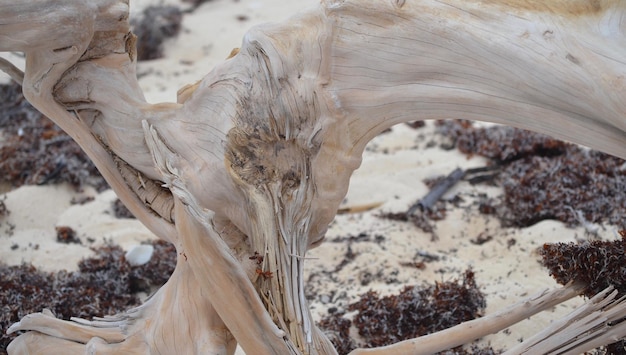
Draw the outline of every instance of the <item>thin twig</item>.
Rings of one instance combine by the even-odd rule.
[[[501,165],[491,165],[483,167],[472,168],[465,170],[465,180],[472,185],[475,185],[479,183],[491,182],[500,174],[502,167]]]
[[[24,78],[24,72],[22,71],[10,62],[4,58],[0,58],[0,71],[2,71],[9,75],[11,78],[13,80],[19,84],[22,85]]]
[[[415,213],[418,209],[425,210],[431,209],[440,198],[453,186],[465,176],[465,172],[461,168],[457,168],[438,183],[421,199],[418,202],[411,206],[407,212],[407,215],[411,215]]]

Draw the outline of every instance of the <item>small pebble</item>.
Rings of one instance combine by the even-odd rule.
[[[152,245],[143,244],[145,245],[141,245],[135,246],[125,253],[125,257],[129,264],[136,266],[143,265],[149,262],[152,256],[154,249]]]

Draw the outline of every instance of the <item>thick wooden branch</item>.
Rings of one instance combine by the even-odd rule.
[[[351,174],[359,166],[366,143],[389,126],[405,121],[453,117],[497,122],[554,135],[626,158],[626,3],[617,0],[527,1],[458,0],[434,1],[330,0],[281,24],[262,26],[250,30],[237,54],[213,70],[202,81],[181,91],[178,103],[147,105],[136,81],[134,65],[134,38],[128,31],[128,2],[111,0],[85,2],[77,0],[15,2],[0,0],[0,50],[24,51],[27,59],[23,82],[25,97],[69,133],[86,151],[127,206],[153,232],[176,245],[180,261],[170,281],[146,308],[179,321],[192,314],[195,319],[193,332],[165,322],[153,322],[147,313],[121,317],[115,325],[127,330],[134,323],[133,333],[116,333],[108,338],[94,322],[87,328],[37,315],[17,328],[40,331],[35,335],[21,336],[12,349],[29,349],[54,336],[54,346],[72,343],[70,350],[129,351],[143,345],[156,352],[167,352],[176,344],[188,344],[188,351],[232,352],[231,333],[248,353],[333,353],[330,343],[313,324],[304,295],[303,264],[308,249],[320,243],[346,192]],[[4,62],[0,65],[21,80],[20,74]],[[175,297],[179,288],[187,290],[187,300]],[[251,264],[250,257],[260,257],[259,265]],[[193,312],[201,304],[202,312]]]
[[[545,133],[582,144],[620,156],[625,157],[626,103],[626,49],[623,44],[626,39],[626,4],[621,1],[551,1],[543,3],[522,1],[367,1],[329,3],[327,13],[332,26],[332,42],[330,46],[328,95],[350,122],[353,141],[360,148],[371,139],[372,135],[393,124],[414,119],[460,118],[501,123]]]
[[[176,233],[173,225],[146,206],[144,198],[136,194],[126,181],[115,156],[111,151],[119,148],[117,156],[131,154],[141,145],[142,138],[132,134],[141,131],[141,108],[163,112],[161,105],[148,108],[138,87],[134,66],[134,43],[128,29],[128,1],[104,0],[85,2],[69,0],[60,1],[40,0],[25,2],[14,2],[1,0],[0,5],[0,51],[23,51],[26,56],[26,70],[22,85],[25,97],[40,111],[52,119],[74,139],[94,162],[107,181],[135,216],[139,219],[155,234],[165,240],[175,240]],[[90,116],[91,112],[108,118],[100,121],[114,127],[114,133],[107,136],[104,130],[97,130],[93,121],[81,121],[82,116]],[[134,161],[131,156],[127,162],[135,166],[136,171],[151,165],[151,159],[144,145],[144,154]],[[77,79],[71,74],[89,66],[97,71],[67,85],[62,82]],[[129,112],[116,111],[116,105],[127,101],[134,109]],[[84,108],[91,101],[90,109],[81,111],[74,103],[82,99]],[[83,95],[101,92],[101,96],[92,99]],[[123,144],[111,145],[106,139]],[[107,110],[95,112],[94,109],[103,107]],[[120,96],[125,98],[115,103]],[[80,61],[85,65],[76,65]]]

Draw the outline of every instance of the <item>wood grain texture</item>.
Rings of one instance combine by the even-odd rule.
[[[333,354],[332,345],[312,321],[304,291],[303,267],[308,249],[320,244],[346,193],[352,172],[359,166],[365,145],[383,130],[398,123],[426,119],[461,118],[494,122],[542,132],[626,158],[626,3],[619,1],[423,0],[419,1],[329,0],[282,23],[255,27],[247,33],[239,50],[200,81],[179,91],[178,103],[147,104],[136,80],[134,37],[129,31],[127,2],[111,0],[54,2],[47,0],[16,2],[0,0],[0,51],[25,51],[27,60],[23,81],[24,97],[68,132],[85,150],[129,209],[158,236],[175,244],[180,259],[170,281],[143,306],[104,321],[60,321],[43,313],[29,316],[11,329],[30,331],[13,342],[10,353],[45,353],[64,346],[68,352],[129,353],[232,353],[236,341],[249,353]],[[15,78],[22,77],[5,63]]]

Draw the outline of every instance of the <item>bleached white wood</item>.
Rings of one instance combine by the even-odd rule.
[[[320,243],[341,202],[367,142],[389,126],[406,121],[449,117],[491,121],[543,132],[626,158],[626,43],[625,39],[626,3],[616,0],[515,0],[327,1],[285,22],[253,28],[243,40],[240,50],[199,82],[180,91],[178,103],[147,104],[136,81],[134,39],[129,30],[127,1],[32,0],[20,2],[0,0],[0,51],[23,51],[26,55],[25,75],[3,61],[0,66],[21,82],[28,101],[62,127],[81,145],[125,204],[154,233],[176,245],[179,258],[175,273],[167,284],[143,306],[107,320],[64,322],[43,313],[26,317],[11,330],[32,330],[11,343],[10,353],[45,353],[64,346],[70,352],[127,353],[232,353],[235,339],[249,353],[333,353],[332,345],[312,322],[304,293],[303,266],[307,250]]]
[[[580,354],[597,347],[618,341],[624,336],[626,324],[618,321],[626,315],[626,305],[623,299],[616,299],[616,292],[611,286],[586,302],[568,315],[551,323],[547,328],[505,352],[508,355],[533,354]],[[389,354],[426,355],[441,352],[473,341],[484,336],[496,333],[530,317],[535,314],[549,309],[578,295],[585,288],[580,285],[571,284],[561,288],[546,290],[495,313],[460,324],[442,331],[417,338],[407,340],[383,347],[367,349],[356,349],[349,354],[354,355],[378,355]]]

